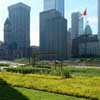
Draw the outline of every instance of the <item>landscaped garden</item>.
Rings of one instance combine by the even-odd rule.
[[[0,93],[0,95],[4,95],[4,92],[11,93],[6,96],[6,97],[9,96],[13,97],[15,93],[13,92],[6,92],[7,88],[10,88],[15,91],[19,93],[17,94],[20,95],[25,99],[20,99],[23,100],[63,100],[67,100],[65,99],[72,100],[88,100],[86,99],[93,100],[100,100],[100,69],[98,68],[92,67],[94,68],[80,68],[82,67],[77,68],[71,65],[66,64],[61,62],[54,64],[54,62],[43,61],[43,62],[40,63],[40,62],[34,66],[32,65],[24,65],[18,66],[15,68],[9,68],[5,70],[7,71],[0,72],[0,79],[4,81],[7,84],[2,84],[2,82],[1,80],[0,86],[0,90],[4,91]],[[20,100],[18,99],[5,99],[1,98],[0,100]],[[17,96],[19,97],[21,96]]]
[[[58,94],[67,95],[75,97],[88,98],[95,100],[96,100],[100,99],[100,77],[98,76],[74,76],[71,78],[67,79],[63,77],[59,76],[44,75],[28,74],[20,74],[5,72],[1,72],[0,74],[0,78],[7,82],[7,84],[9,84],[14,87],[16,86],[18,87],[22,87],[26,88],[39,90],[44,91],[50,92]]]

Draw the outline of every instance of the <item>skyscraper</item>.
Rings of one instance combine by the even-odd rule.
[[[53,52],[53,51],[56,52],[57,58],[60,59],[60,58],[62,59],[66,59],[67,55],[67,20],[62,16],[61,15],[58,11],[54,10],[51,10],[47,11],[40,13],[40,51]]]
[[[71,25],[72,33],[72,37],[73,39],[77,37],[78,35],[83,33],[83,18],[80,17],[82,16],[80,12],[75,12],[73,13],[72,14],[72,18]]]
[[[4,24],[4,41],[6,45],[10,45],[12,41],[12,26],[10,21],[9,18],[7,18]]]
[[[64,15],[64,0],[44,0],[44,9],[45,11],[54,9],[59,12],[60,12],[63,17]]]
[[[12,38],[11,42],[16,44],[18,48],[28,48],[30,45],[30,7],[22,3],[18,3],[18,4],[13,5],[9,7],[8,6],[9,14],[9,19],[11,23],[12,27],[12,37],[11,40]]]
[[[79,18],[79,35],[82,35],[84,32],[84,18],[82,16],[81,18],[82,14],[78,15],[81,16]]]
[[[100,0],[98,0],[98,37],[100,41]]]

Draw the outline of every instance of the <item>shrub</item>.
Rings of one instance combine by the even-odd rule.
[[[69,73],[71,72],[65,71],[64,70],[63,74],[65,78],[72,78],[72,75]]]
[[[5,66],[6,67],[11,66],[9,64],[1,63],[0,62],[0,66]]]
[[[12,72],[26,74],[32,74],[30,73],[35,74],[37,73],[40,74],[44,73],[49,74],[51,70],[50,69],[42,68],[11,68],[7,69],[8,72]]]
[[[45,91],[49,92],[58,93],[65,95],[71,95],[81,97],[90,98],[90,100],[100,100],[100,77],[94,76],[95,77],[90,77],[84,76],[86,77],[81,76],[75,77],[68,79],[64,79],[66,78],[60,77],[47,75],[43,75],[27,74],[28,75],[20,74],[10,73],[6,72],[2,72],[1,74],[0,72],[0,78],[7,82],[7,83],[12,85],[13,86],[26,87],[24,88],[36,89]]]

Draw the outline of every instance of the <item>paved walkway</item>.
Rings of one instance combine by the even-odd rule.
[[[18,63],[11,61],[0,61],[1,64],[10,64],[9,68],[15,68],[18,66],[25,65],[23,64]],[[3,70],[8,68],[9,67],[4,66],[6,67],[0,67],[0,70]]]
[[[72,66],[75,68],[90,68],[90,69],[92,68],[96,69],[100,69],[100,67],[95,67],[91,66],[93,67],[87,66]]]
[[[11,65],[9,66],[14,68],[21,65],[25,65],[26,64],[22,64],[11,61],[0,61],[0,63],[9,64]],[[100,67],[95,67],[91,66],[93,67],[89,66],[79,66],[77,65],[76,67],[76,65],[72,67],[77,68],[91,68],[100,69]]]

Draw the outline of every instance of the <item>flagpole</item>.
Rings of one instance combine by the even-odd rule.
[[[87,57],[87,33],[85,33],[85,57]],[[85,23],[85,27],[86,27],[87,23],[87,9],[85,9],[85,11],[83,13]],[[86,28],[84,28],[84,29],[85,29]]]
[[[85,53],[87,59],[87,31],[85,34],[86,39],[85,37]],[[87,16],[85,16],[85,27],[86,29],[87,21]]]
[[[85,12],[84,16],[85,22],[85,28],[87,24],[87,8],[86,8],[84,14]]]
[[[86,59],[88,54],[87,53],[87,45],[88,37],[88,33],[86,31]],[[85,21],[86,19],[85,28],[87,25],[87,21],[88,23],[87,19],[87,15],[86,14],[86,18]],[[87,12],[87,9],[86,10]]]

